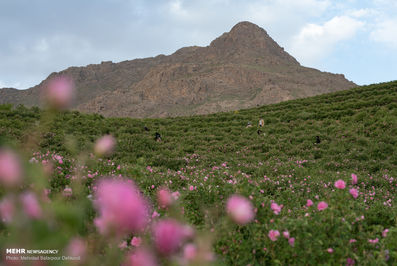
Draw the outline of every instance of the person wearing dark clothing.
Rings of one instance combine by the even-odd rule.
[[[161,139],[161,136],[157,131],[155,134],[155,139],[158,143],[159,142],[163,139]]]

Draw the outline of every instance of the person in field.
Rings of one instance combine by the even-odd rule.
[[[155,139],[157,142],[161,142],[162,140],[160,133],[156,132],[155,135]]]

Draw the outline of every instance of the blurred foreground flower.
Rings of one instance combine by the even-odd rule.
[[[96,194],[96,199],[94,204],[100,215],[101,216],[95,219],[95,223],[99,230],[103,234],[107,234],[113,231],[118,234],[137,232],[142,231],[149,222],[149,205],[140,192],[132,183],[121,180],[112,180],[109,179],[100,181]]]
[[[150,251],[144,248],[139,248],[133,252],[128,255],[126,261],[123,265],[124,266],[154,266],[158,265],[154,256]]]
[[[186,245],[185,245],[183,250],[184,258],[189,261],[195,259],[197,255],[197,248],[194,244],[190,243]]]
[[[112,154],[114,150],[116,143],[116,141],[113,136],[109,135],[105,135],[97,140],[95,144],[94,151],[97,156],[108,156]]]
[[[42,214],[42,211],[39,203],[34,193],[32,192],[25,192],[25,193],[21,195],[21,200],[24,211],[30,218],[37,219],[41,218]]]
[[[84,260],[86,253],[87,248],[84,240],[76,237],[77,238],[73,238],[69,243],[66,249],[67,255],[73,257],[80,257],[80,262]]]
[[[72,101],[75,96],[75,89],[73,81],[71,79],[64,76],[60,76],[54,78],[50,80],[45,88],[44,93],[44,97],[47,103],[51,108],[58,109],[64,109],[70,106]]]
[[[136,237],[134,236],[131,241],[131,243],[130,241],[131,246],[139,247],[141,245],[142,241],[143,240],[139,237]]]
[[[169,190],[164,188],[161,189],[157,191],[157,195],[158,203],[161,208],[166,208],[170,206],[173,202],[174,201],[172,196]]]
[[[73,193],[72,188],[68,187],[66,187],[63,191],[63,196],[68,197],[72,196]]]
[[[0,182],[4,185],[8,187],[16,186],[17,185],[21,182],[22,176],[22,172],[19,158],[18,157],[14,152],[10,150],[0,149]]]
[[[254,213],[252,204],[249,200],[242,196],[238,195],[233,195],[228,199],[226,209],[227,207],[227,212],[234,222],[238,223],[236,224],[244,225],[252,221],[254,217]]]
[[[153,233],[155,245],[159,253],[163,255],[170,255],[176,252],[181,247],[184,237],[184,232],[183,227],[180,223],[175,220],[171,219],[162,220],[155,224],[153,229]]]
[[[9,223],[12,222],[13,217],[15,209],[14,207],[14,203],[12,199],[8,197],[4,198],[0,202],[0,215],[1,221],[5,223]]]

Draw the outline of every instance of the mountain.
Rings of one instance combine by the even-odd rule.
[[[241,22],[213,41],[206,47],[195,46],[182,48],[169,56],[161,55],[152,58],[138,59],[118,63],[104,62],[83,67],[71,67],[58,73],[53,73],[45,80],[35,87],[22,91],[7,88],[0,90],[0,103],[24,104],[30,106],[40,104],[40,92],[50,79],[57,75],[67,75],[73,78],[78,92],[73,108],[83,112],[94,112],[109,116],[150,117],[158,117],[203,114],[241,109],[293,99],[306,97],[350,88],[356,85],[352,82],[347,80],[343,75],[331,74],[302,66],[270,37],[265,30],[249,22]]]

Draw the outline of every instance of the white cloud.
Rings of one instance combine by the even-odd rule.
[[[374,4],[381,7],[396,8],[397,8],[397,2],[394,0],[373,0]]]
[[[330,5],[329,0],[302,0],[298,1],[294,0],[271,0],[269,1],[256,1],[253,3],[247,3],[247,7],[244,7],[243,12],[245,9],[244,16],[246,19],[258,24],[266,29],[271,31],[271,35],[278,39],[278,41],[284,42],[293,34],[312,18],[321,17]]]
[[[332,52],[335,45],[342,41],[352,38],[358,30],[364,26],[364,23],[356,19],[346,16],[336,16],[322,25],[314,24],[308,24],[302,28],[298,34],[292,38],[292,42],[290,45],[292,54],[298,58],[298,60],[304,64],[312,64],[320,60],[325,56]]]
[[[189,12],[185,9],[183,7],[183,1],[179,0],[174,0],[169,3],[169,9],[171,14],[180,18],[184,18],[184,19],[189,17]]]
[[[288,18],[280,16],[284,14],[289,14],[293,16],[308,16],[306,15],[315,16],[321,16],[321,13],[325,11],[330,5],[330,2],[327,0],[302,0],[298,1],[294,0],[272,0],[268,1],[257,1],[252,4],[247,4],[251,12],[259,16],[263,19],[269,18],[279,20]]]
[[[380,42],[385,44],[393,48],[397,49],[397,19],[389,19],[382,21],[377,24],[375,29],[370,35],[371,39],[377,42]]]
[[[356,9],[352,10],[349,12],[347,13],[351,16],[357,18],[369,17],[370,16],[379,15],[379,11],[378,13],[375,9],[368,8],[365,8],[361,9]]]

